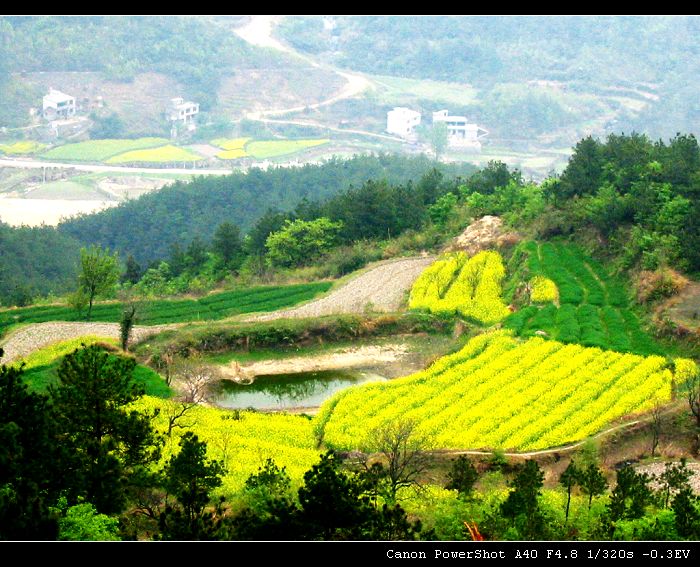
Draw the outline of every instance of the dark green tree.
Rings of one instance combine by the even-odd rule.
[[[408,518],[406,512],[400,505],[396,504],[392,507],[384,503],[382,508],[372,513],[370,522],[368,527],[364,528],[362,532],[362,539],[377,541],[406,541],[419,539],[422,531],[422,525],[420,521],[411,522]]]
[[[568,522],[572,490],[579,482],[580,472],[576,465],[575,461],[573,459],[560,476],[559,484],[566,488],[567,492],[567,500],[565,516],[566,521]]]
[[[137,284],[143,273],[143,272],[141,267],[135,259],[133,255],[129,254],[126,262],[125,271],[121,278],[122,283],[126,283]]]
[[[111,355],[96,344],[79,348],[64,358],[57,371],[59,383],[49,389],[58,441],[65,452],[66,468],[62,477],[70,506],[83,499],[94,504],[98,512],[110,515],[122,512],[126,505],[129,487],[135,482],[141,480],[147,467],[160,457],[160,441],[151,425],[151,417],[125,407],[143,395],[143,388],[134,381],[133,374],[136,362],[132,359]]]
[[[268,458],[263,466],[259,468],[257,473],[252,475],[246,480],[245,485],[246,489],[250,491],[256,491],[262,489],[271,496],[276,497],[288,496],[291,485],[291,481],[286,471],[286,467],[279,468],[272,458]]]
[[[674,512],[676,529],[679,535],[685,538],[692,539],[697,539],[700,534],[700,515],[696,505],[697,497],[689,487],[685,487],[678,492],[673,501],[672,508]]]
[[[500,511],[503,516],[512,520],[522,537],[529,538],[541,536],[544,525],[544,519],[540,509],[539,502],[540,491],[543,486],[544,474],[538,465],[534,460],[527,460],[519,469],[511,483],[512,489],[509,493],[507,499],[501,504]]]
[[[170,273],[174,278],[180,275],[188,268],[188,262],[186,254],[179,242],[173,242],[170,247],[170,254],[168,262]]]
[[[511,172],[505,163],[500,161],[490,161],[486,166],[471,176],[468,180],[467,185],[469,192],[474,192],[486,195],[491,195],[498,187],[505,187],[512,183],[516,185],[522,185],[522,175],[520,171],[516,169]]]
[[[212,241],[212,250],[220,257],[224,267],[231,270],[237,270],[241,265],[243,258],[243,242],[241,236],[240,229],[232,223],[228,222],[224,222],[218,226]]]
[[[450,490],[457,490],[460,496],[469,496],[472,492],[475,484],[478,478],[478,472],[475,466],[467,456],[461,454],[457,459],[453,460],[451,468],[448,474],[448,483],[445,487]]]
[[[284,225],[286,220],[290,217],[286,214],[269,208],[256,222],[249,232],[246,242],[246,248],[249,253],[253,255],[264,255],[266,251],[266,242],[269,235],[280,230]]]
[[[608,484],[601,470],[594,463],[590,463],[585,469],[580,470],[578,481],[584,494],[588,495],[588,507],[590,511],[592,500],[595,496],[603,495],[607,488]]]
[[[206,245],[200,237],[196,236],[190,243],[186,252],[186,264],[188,269],[196,273],[206,262],[208,258]]]
[[[652,493],[648,486],[649,476],[643,473],[638,473],[631,466],[626,466],[617,471],[617,483],[612,492],[608,506],[608,511],[610,518],[614,521],[622,519],[635,519],[640,518],[644,515],[646,506],[652,501]]]
[[[362,484],[355,478],[340,470],[340,461],[332,451],[321,456],[320,462],[304,474],[304,485],[299,489],[298,495],[301,508],[299,519],[305,530],[305,535],[310,539],[358,539],[361,525],[371,517],[372,508],[367,497],[363,493]]]
[[[49,416],[47,397],[30,391],[23,379],[23,368],[1,365],[0,370],[0,540],[42,540],[55,539],[58,532],[57,520],[49,507],[54,503],[58,490],[53,481],[57,477],[55,444],[51,436],[53,429]]]
[[[557,199],[568,199],[576,195],[585,195],[594,194],[598,189],[602,180],[604,161],[602,144],[590,136],[578,142],[566,168],[562,174],[558,188]]]
[[[119,265],[117,252],[111,255],[108,248],[103,250],[100,246],[91,246],[90,248],[81,248],[80,261],[81,270],[79,276],[79,286],[88,297],[88,310],[86,316],[86,320],[90,319],[91,312],[94,300],[96,296],[109,291],[115,286],[119,279]]]
[[[122,315],[120,321],[120,341],[122,350],[126,351],[128,348],[132,330],[136,320],[138,308],[135,302],[131,301],[124,304],[122,310]]]
[[[197,435],[189,431],[180,439],[180,453],[171,457],[163,472],[163,485],[167,492],[177,500],[177,506],[168,506],[160,517],[161,538],[167,540],[184,540],[217,539],[220,526],[204,511],[211,503],[211,492],[221,485],[225,470],[221,462],[206,459],[207,445],[198,439]]]
[[[246,540],[288,540],[299,539],[302,526],[298,525],[298,515],[299,511],[292,499],[290,491],[291,481],[284,467],[279,468],[272,459],[267,459],[265,463],[258,471],[247,479],[245,485],[245,495],[246,507],[235,517],[231,523],[234,538]]]
[[[664,507],[668,507],[670,498],[673,491],[679,492],[684,489],[690,488],[689,483],[690,479],[693,475],[693,471],[688,468],[686,459],[683,457],[679,463],[666,462],[664,470],[657,479],[661,482],[662,491],[664,499]]]
[[[111,113],[105,116],[99,116],[95,114],[90,116],[94,123],[90,131],[90,135],[91,139],[111,139],[123,137],[124,132],[124,124],[120,117],[115,113]]]

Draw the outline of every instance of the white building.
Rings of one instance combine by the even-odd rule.
[[[171,99],[171,107],[169,113],[169,120],[175,123],[180,122],[183,124],[188,124],[193,122],[195,115],[199,113],[199,104],[191,101],[185,101],[182,97],[179,97]]]
[[[397,107],[387,113],[387,132],[405,138],[411,138],[414,134],[415,127],[419,125],[421,121],[421,116],[420,112],[414,111],[408,108],[402,107]]]
[[[50,88],[48,94],[43,97],[43,109],[42,114],[44,118],[51,121],[59,119],[66,119],[76,114],[76,102],[74,97],[57,90]]]
[[[488,134],[488,131],[474,123],[468,123],[466,116],[450,116],[447,110],[441,110],[432,114],[433,124],[442,123],[446,124],[448,131],[448,144],[453,147],[470,148],[480,150],[481,146],[480,140]]]

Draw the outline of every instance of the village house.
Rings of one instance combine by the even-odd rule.
[[[400,137],[408,139],[412,138],[415,134],[415,128],[421,123],[421,113],[404,107],[396,107],[387,113],[387,126],[386,131],[391,134],[394,134]]]
[[[469,123],[465,116],[450,115],[446,109],[432,113],[433,124],[443,123],[447,126],[448,134],[448,143],[451,147],[476,149],[481,151],[481,139],[488,134],[488,131],[474,123]]]
[[[43,97],[43,107],[42,114],[45,119],[50,121],[70,118],[76,114],[76,101],[74,97],[52,88],[50,88],[48,94]]]
[[[191,101],[186,101],[180,97],[171,99],[171,107],[169,113],[169,119],[175,123],[180,123],[184,125],[191,124],[194,120],[194,116],[199,113],[199,104]]]

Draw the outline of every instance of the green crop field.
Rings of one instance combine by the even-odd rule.
[[[383,102],[394,104],[399,103],[408,104],[417,100],[431,100],[453,105],[464,106],[478,103],[478,94],[477,89],[468,84],[390,76],[376,75],[371,79],[379,85],[378,94],[379,99]]]
[[[632,309],[624,283],[607,272],[603,266],[572,245],[559,243],[539,243],[525,242],[514,254],[523,262],[527,272],[536,280],[537,275],[553,281],[558,293],[558,304],[551,302],[541,305],[530,305],[509,316],[504,323],[505,327],[513,330],[520,336],[532,336],[538,331],[544,331],[549,337],[559,341],[640,354],[661,354],[661,349],[642,328],[639,319]]]
[[[159,163],[186,162],[201,161],[203,157],[188,150],[170,144],[153,148],[133,150],[121,153],[106,160],[106,163],[113,164],[136,163]]]
[[[459,353],[441,358],[425,371],[392,381],[355,386],[342,391],[325,403],[316,418],[315,430],[327,446],[340,450],[367,449],[366,440],[372,430],[396,419],[415,420],[420,431],[433,439],[437,448],[498,448],[524,450],[544,449],[583,439],[596,433],[618,418],[642,412],[671,399],[673,382],[680,384],[698,369],[693,361],[681,360],[674,364],[659,356],[644,357],[546,340],[537,337],[521,342],[503,330],[474,337]]]
[[[139,138],[137,139],[114,139],[94,140],[58,146],[43,153],[40,157],[49,160],[82,161],[93,161],[97,162],[104,161],[116,155],[135,150],[154,148],[168,144],[168,140],[161,138]]]
[[[46,147],[45,144],[33,141],[17,141],[15,142],[0,143],[0,152],[9,155],[28,155],[40,152]]]
[[[317,283],[276,286],[261,286],[216,293],[197,299],[167,300],[154,300],[144,305],[138,324],[149,325],[206,320],[217,320],[232,316],[246,313],[271,311],[289,306],[311,299],[318,294],[327,291],[331,286],[331,282],[317,282]],[[51,321],[79,321],[85,319],[76,310],[67,306],[40,306],[14,309],[0,309],[0,337],[11,327],[17,324],[37,323]],[[121,318],[121,303],[97,303],[93,309],[91,321],[118,322]]]
[[[458,313],[481,324],[493,324],[505,318],[510,312],[503,301],[501,283],[505,275],[505,270],[500,254],[492,251],[483,251],[470,258],[463,252],[459,252],[445,255],[424,270],[412,287],[409,302],[409,308],[424,308],[435,313]]]
[[[46,391],[49,385],[57,383],[58,379],[56,371],[63,357],[78,348],[83,344],[88,345],[96,343],[105,343],[116,345],[117,341],[111,338],[98,337],[90,335],[56,343],[47,346],[32,353],[21,361],[25,364],[24,379],[30,389],[42,392]],[[134,371],[134,378],[136,382],[143,386],[147,395],[163,398],[168,398],[172,395],[172,391],[167,385],[161,376],[147,366],[137,365]]]
[[[314,147],[328,143],[329,139],[303,139],[299,140],[282,140],[260,141],[249,142],[245,147],[245,151],[251,156],[257,159],[263,159],[277,157],[292,154]]]

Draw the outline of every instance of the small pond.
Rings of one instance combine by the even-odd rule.
[[[251,407],[257,409],[283,409],[317,407],[336,392],[353,385],[367,382],[384,380],[382,376],[369,372],[350,370],[326,370],[290,374],[258,375],[251,384],[244,384],[229,380],[222,380],[218,383],[216,391],[216,404],[222,407],[234,409],[243,409]]]

